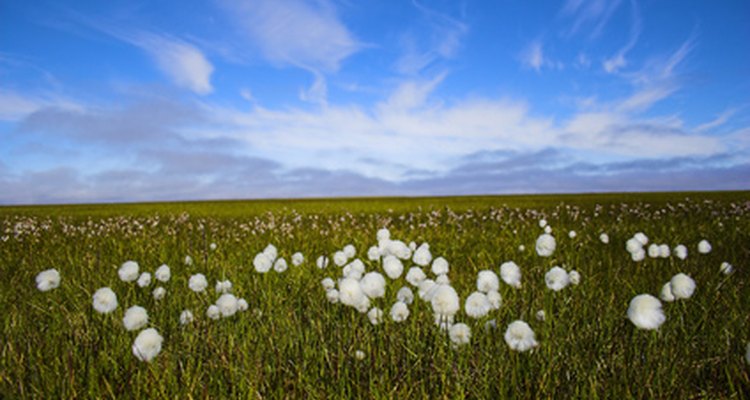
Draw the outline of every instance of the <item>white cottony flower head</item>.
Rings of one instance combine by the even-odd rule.
[[[467,315],[473,318],[481,318],[487,315],[492,308],[492,307],[487,297],[484,293],[480,292],[474,292],[466,298],[465,303],[464,309]]]
[[[670,281],[671,291],[675,298],[676,299],[686,299],[690,298],[693,294],[696,288],[696,284],[694,280],[686,274],[682,273],[678,273],[672,277]]]
[[[155,328],[149,328],[140,332],[134,341],[132,347],[132,351],[135,357],[141,361],[148,362],[152,361],[160,352],[162,347],[163,338]]]
[[[326,297],[329,302],[333,304],[335,304],[339,302],[339,291],[334,288],[335,289],[332,289],[326,290]]]
[[[655,258],[660,257],[660,253],[659,246],[656,244],[652,243],[652,244],[648,246],[648,256],[651,258]]]
[[[416,242],[412,241],[408,244],[409,249],[413,252],[417,249],[417,245]]]
[[[36,285],[37,289],[43,292],[48,291],[54,289],[58,287],[60,283],[60,273],[55,269],[49,269],[39,273],[36,277]]]
[[[247,310],[248,310],[249,306],[248,302],[243,298],[239,298],[237,301],[237,309],[239,312],[243,312]]]
[[[720,266],[720,272],[726,275],[727,275],[731,274],[734,270],[734,267],[729,263],[725,261],[726,262],[722,262]]]
[[[278,255],[278,251],[276,247],[272,244],[270,244],[266,246],[266,247],[263,251],[264,254],[269,258],[271,262],[275,261]]]
[[[665,322],[666,318],[663,312],[661,302],[654,296],[647,294],[642,294],[634,297],[630,302],[627,314],[631,322],[639,329],[652,330],[659,328]]]
[[[354,261],[348,264],[343,268],[342,273],[343,277],[348,277],[353,279],[360,280],[365,272],[365,266],[359,259],[355,259]]]
[[[542,257],[547,257],[551,256],[554,252],[556,248],[556,239],[551,235],[547,233],[540,235],[537,239],[535,247],[537,254]]]
[[[288,266],[288,265],[286,261],[282,256],[282,258],[278,258],[274,263],[274,267],[273,265],[274,270],[278,273],[282,273],[287,270]]]
[[[518,251],[520,252],[524,252],[525,250],[525,246],[523,245],[519,245],[518,247]]]
[[[500,308],[502,304],[502,297],[498,291],[491,291],[486,294],[486,295],[492,309],[495,310]]]
[[[197,292],[203,292],[207,288],[208,284],[206,277],[203,274],[199,273],[191,276],[189,280],[189,287],[192,291]]]
[[[464,345],[469,343],[471,338],[471,330],[466,324],[462,323],[458,323],[451,326],[449,330],[449,335],[450,339],[454,344],[459,346]]]
[[[352,258],[356,255],[356,249],[354,245],[350,244],[347,244],[343,249],[343,251],[347,258],[351,259]]]
[[[509,261],[504,263],[500,267],[500,275],[502,280],[507,284],[515,288],[521,288],[521,272],[519,267],[514,261]]]
[[[343,278],[338,282],[339,290],[339,300],[345,305],[355,307],[364,302],[367,298],[360,285],[359,281],[351,278]]]
[[[640,232],[638,232],[632,237],[635,239],[643,246],[647,245],[649,241],[649,239],[644,233]]]
[[[215,320],[219,319],[221,315],[221,313],[218,306],[214,305],[210,305],[207,309],[206,314],[208,318]]]
[[[552,232],[552,227],[549,225],[548,225],[544,227],[544,232],[547,234],[551,234]]]
[[[137,280],[137,282],[138,286],[142,288],[150,285],[152,278],[151,274],[147,272],[142,272],[144,273],[141,273]]]
[[[633,254],[640,251],[643,251],[643,244],[635,238],[630,238],[626,243],[626,249],[629,253]]]
[[[355,358],[358,360],[363,360],[365,357],[366,356],[364,352],[360,350],[356,350],[355,353]]]
[[[417,267],[411,267],[408,271],[406,275],[406,281],[413,286],[417,287],[420,283],[426,279],[426,275],[421,268]]]
[[[646,254],[645,250],[641,248],[637,251],[633,253],[631,253],[631,257],[632,261],[637,262],[643,261],[645,258]]]
[[[408,260],[411,258],[412,252],[408,245],[403,242],[399,240],[389,241],[387,246],[389,254],[393,255],[402,260]]]
[[[191,323],[194,319],[193,313],[189,310],[185,310],[184,309],[180,315],[179,320],[181,325],[186,325]]]
[[[215,290],[217,294],[229,293],[232,289],[233,286],[231,281],[227,280],[223,280],[225,281],[217,281],[215,286]]]
[[[535,315],[536,319],[541,322],[545,321],[546,319],[546,314],[544,310],[538,310]]]
[[[154,300],[158,301],[162,299],[163,299],[166,294],[166,289],[163,287],[159,286],[153,290],[152,295],[154,299]]]
[[[234,295],[227,293],[221,295],[215,303],[223,317],[230,317],[234,315],[238,310],[238,303],[237,299]]]
[[[371,299],[379,298],[385,296],[385,286],[386,284],[385,279],[380,273],[376,272],[369,272],[363,276],[359,283],[361,288],[365,295]]]
[[[675,296],[672,293],[671,286],[671,282],[668,282],[663,285],[659,296],[663,301],[668,302],[672,302],[675,300]]]
[[[418,247],[414,253],[412,258],[413,262],[419,266],[424,267],[428,266],[432,260],[432,255],[430,251],[428,243],[424,243]]]
[[[602,243],[607,244],[609,243],[609,235],[606,233],[602,233],[601,235],[600,233],[599,239]]]
[[[662,258],[666,258],[670,257],[671,254],[669,245],[663,244],[659,246],[659,256]]]
[[[370,308],[370,301],[368,297],[363,295],[360,302],[358,304],[354,305],[354,308],[361,313],[367,313]]]
[[[184,259],[184,264],[188,266],[192,266],[193,264],[193,258],[188,255],[186,255]]]
[[[383,229],[378,230],[376,236],[376,238],[378,241],[390,239],[391,233],[390,235],[390,231],[386,228],[381,228]]]
[[[712,248],[711,244],[706,240],[704,239],[699,242],[698,247],[698,252],[701,254],[707,254],[711,252]]]
[[[148,315],[146,309],[142,307],[136,305],[131,307],[127,309],[123,318],[123,324],[126,330],[131,331],[138,330],[145,326],[148,322]]]
[[[396,322],[402,322],[406,320],[409,316],[410,312],[407,304],[401,301],[397,301],[392,307],[390,311],[390,315],[392,320]]]
[[[333,256],[333,260],[335,265],[342,267],[347,263],[348,259],[346,255],[343,251],[336,251]]]
[[[487,293],[491,291],[499,291],[499,279],[497,275],[493,271],[489,270],[483,270],[478,273],[477,278],[477,288],[480,292]]]
[[[439,285],[432,297],[431,302],[432,308],[434,313],[449,316],[455,315],[460,310],[460,301],[457,293],[453,287],[449,285]]]
[[[215,251],[217,248],[217,244],[212,242],[209,246],[209,247],[211,251]]]
[[[328,257],[324,256],[319,256],[317,260],[316,261],[316,266],[320,269],[324,269],[328,266],[329,262],[330,262]]]
[[[376,307],[372,307],[367,314],[369,320],[372,325],[377,325],[381,323],[382,322],[383,314],[382,310]]]
[[[396,296],[398,301],[402,302],[408,305],[412,303],[414,299],[414,295],[412,291],[409,287],[403,286],[405,287],[400,288]]]
[[[132,282],[138,279],[139,275],[139,266],[137,262],[133,261],[127,261],[122,264],[118,271],[119,278],[124,282]]]
[[[433,280],[429,279],[424,279],[419,283],[418,288],[418,294],[420,298],[427,302],[431,301],[432,297],[437,289],[437,284]]]
[[[569,279],[571,284],[576,285],[578,285],[580,282],[581,277],[579,273],[575,270],[571,270],[568,274]]]
[[[447,274],[441,274],[436,277],[435,281],[437,284],[446,285],[450,284],[450,280]]]
[[[292,255],[291,259],[292,263],[294,266],[298,266],[302,264],[304,261],[304,255],[300,252],[296,252]]]
[[[332,278],[328,277],[325,277],[321,282],[322,287],[327,291],[335,288],[335,283]]]
[[[256,255],[253,261],[253,265],[256,272],[261,273],[266,273],[273,267],[273,261],[266,253],[262,252]]]
[[[387,255],[383,260],[383,269],[388,277],[391,279],[398,279],[402,275],[404,267],[400,259],[392,255]]]
[[[522,352],[529,350],[537,346],[538,344],[535,338],[535,334],[529,325],[525,322],[521,320],[516,320],[508,325],[507,329],[504,336],[505,341],[512,350]]]
[[[96,311],[100,313],[105,314],[109,313],[113,311],[117,308],[118,304],[117,298],[115,293],[108,287],[104,287],[99,289],[94,293],[93,298],[93,306]]]
[[[568,235],[570,239],[574,239],[577,235],[576,231],[572,230],[570,231],[569,231]]]
[[[541,228],[545,228],[547,226],[547,222],[546,219],[542,219],[537,223],[539,223],[539,227]]]
[[[545,275],[545,283],[548,288],[554,291],[559,291],[568,286],[570,279],[568,273],[562,268],[558,266],[553,266]]]
[[[162,264],[155,272],[154,274],[156,279],[162,282],[167,282],[170,280],[171,276],[171,270],[169,266],[165,264]]]
[[[676,256],[677,257],[682,260],[686,259],[688,255],[687,247],[681,244],[680,244],[674,248],[674,252]]]
[[[439,258],[434,259],[432,263],[431,270],[435,276],[443,274],[447,274],[449,271],[449,264],[446,259],[442,257],[437,257]]]
[[[367,254],[368,260],[372,261],[376,261],[380,259],[381,255],[380,250],[377,246],[371,246],[368,250]]]

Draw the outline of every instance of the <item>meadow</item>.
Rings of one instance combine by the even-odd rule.
[[[533,398],[750,398],[750,192],[680,193],[242,201],[19,207],[0,207],[0,298],[1,322],[0,398]],[[478,272],[488,270],[499,276],[501,265],[512,260],[520,269],[519,287],[500,280],[496,290],[502,301],[475,318],[467,313],[466,299],[478,290]],[[455,289],[461,308],[436,323],[436,303],[425,299],[431,289],[407,281],[407,272],[417,263],[416,250],[428,242],[430,260],[420,267],[427,279]],[[154,328],[163,340],[159,352],[144,362],[132,349],[141,329],[125,330],[123,319],[127,309],[137,304],[149,313],[144,328]],[[367,297],[368,307],[345,306],[342,276],[361,282],[370,271],[385,275],[381,293]],[[664,319],[655,329],[641,329],[628,316],[630,301],[641,293],[660,298]],[[505,340],[509,324],[524,320],[534,333],[535,345],[520,351]],[[696,283],[688,298],[663,300],[663,288],[680,272]],[[247,301],[245,307],[211,319],[207,313],[221,295],[224,291]],[[91,304],[95,291],[107,286],[116,294],[118,306],[109,313],[99,313]],[[558,291],[549,288],[548,273],[556,265],[581,277]],[[150,276],[148,285],[122,281],[123,264],[131,260]],[[43,291],[37,288],[39,272],[53,268],[60,272],[59,286]],[[557,245],[551,255],[543,257],[535,247],[546,226]],[[637,232],[649,237],[641,261],[627,250]],[[410,312],[404,320],[395,321],[390,310],[401,299]],[[404,271],[397,274],[386,265],[386,252],[399,259]],[[277,249],[266,272],[257,272],[271,244]],[[435,258],[446,259],[448,274],[433,275]],[[195,292],[191,276],[203,273],[208,287]],[[172,277],[162,282],[155,271],[168,264]],[[415,299],[408,303],[398,291],[408,286]],[[322,282],[328,277],[337,289],[337,299]],[[666,245],[669,254],[652,252],[651,244]],[[229,280],[232,288],[216,289],[216,282]],[[297,251],[305,257],[299,266],[291,261]],[[710,252],[698,251],[702,240],[710,242]],[[677,257],[676,246],[684,245],[688,255]],[[184,310],[191,310],[192,321],[180,320]],[[157,300],[153,293],[160,286],[166,293]],[[391,237],[383,243],[384,227]]]

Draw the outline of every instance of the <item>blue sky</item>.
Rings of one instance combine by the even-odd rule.
[[[476,1],[218,0],[205,2],[135,1],[0,2],[0,204],[331,196],[750,189],[750,1]]]

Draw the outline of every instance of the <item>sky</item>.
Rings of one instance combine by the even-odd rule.
[[[0,1],[0,204],[26,204],[311,197],[750,189],[750,1],[567,0],[557,1],[210,0],[203,2],[151,1],[42,1]]]

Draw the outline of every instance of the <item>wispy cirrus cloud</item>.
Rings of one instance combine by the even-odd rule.
[[[628,62],[626,58],[627,55],[635,46],[641,33],[642,27],[642,23],[639,8],[635,0],[630,0],[631,12],[631,18],[632,18],[630,30],[627,43],[612,56],[603,61],[602,65],[605,71],[609,73],[614,73],[627,66]]]
[[[142,32],[130,35],[128,41],[146,51],[152,58],[159,69],[176,85],[187,89],[198,94],[204,95],[213,92],[211,78],[214,68],[202,51],[193,45],[179,39],[173,38],[168,36]]]
[[[586,26],[590,27],[589,37],[593,39],[597,38],[603,31],[614,13],[620,5],[623,0],[567,0],[560,11],[561,15],[568,18],[572,18],[572,23],[567,32],[570,36],[577,34]]]

